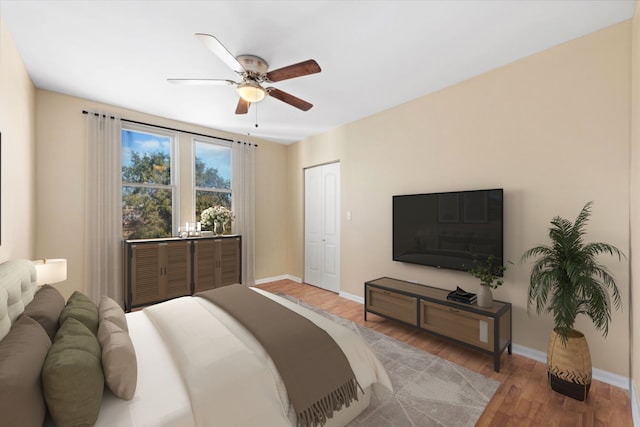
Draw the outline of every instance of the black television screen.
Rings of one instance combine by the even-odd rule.
[[[492,256],[494,266],[503,266],[503,189],[498,189],[393,196],[393,260],[455,270],[466,270],[472,266],[474,256],[483,261]]]

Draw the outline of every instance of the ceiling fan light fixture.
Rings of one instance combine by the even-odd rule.
[[[238,85],[237,90],[240,97],[246,101],[252,103],[258,102],[264,99],[266,95],[266,90],[258,84],[254,82],[249,81],[245,81]]]

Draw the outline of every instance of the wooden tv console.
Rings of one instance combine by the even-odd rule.
[[[447,290],[385,277],[365,282],[365,295],[364,318],[366,322],[368,312],[405,323],[443,338],[478,350],[494,356],[494,371],[500,372],[500,354],[508,348],[508,354],[512,354],[512,303],[494,301],[491,308],[482,308],[474,304],[465,304],[447,300]]]

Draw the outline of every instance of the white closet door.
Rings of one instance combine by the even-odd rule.
[[[305,282],[338,293],[340,289],[340,163],[333,163],[312,168],[305,169]]]

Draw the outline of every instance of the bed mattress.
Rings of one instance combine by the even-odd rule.
[[[190,400],[180,375],[162,338],[153,324],[143,311],[127,313],[129,333],[135,349],[138,363],[138,378],[136,392],[134,398],[128,401],[117,398],[106,386],[102,405],[96,424],[97,427],[138,427],[142,426],[153,427],[191,427],[196,425],[192,413]]]

